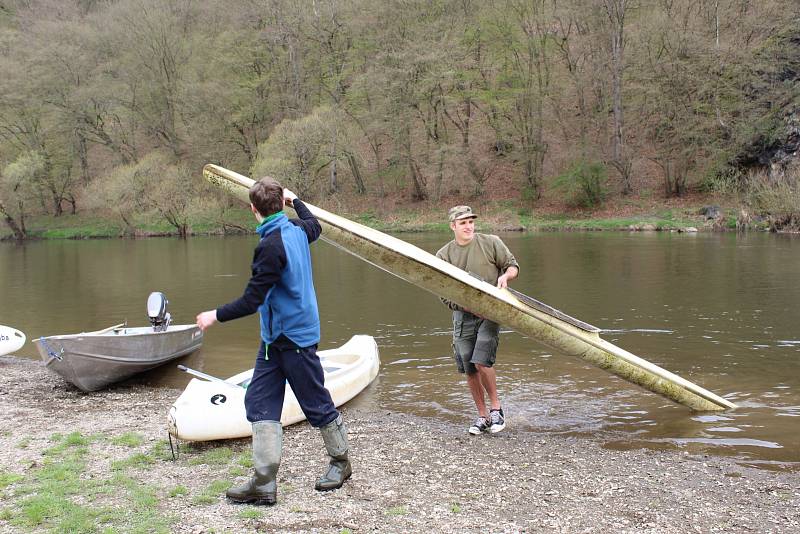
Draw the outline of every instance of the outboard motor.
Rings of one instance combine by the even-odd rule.
[[[155,332],[161,332],[166,331],[171,321],[171,316],[167,311],[168,301],[164,294],[160,292],[152,292],[147,299],[147,311],[150,322]]]

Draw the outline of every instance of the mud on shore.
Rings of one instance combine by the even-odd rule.
[[[796,532],[800,530],[800,473],[764,471],[741,466],[731,459],[690,455],[680,451],[612,451],[589,439],[515,431],[512,418],[507,429],[497,435],[469,436],[461,426],[384,410],[379,407],[342,410],[349,427],[354,475],[341,490],[319,494],[312,487],[327,462],[319,433],[305,423],[286,427],[283,460],[279,474],[279,503],[269,508],[227,504],[223,486],[246,477],[250,440],[232,440],[183,445],[177,460],[162,454],[146,462],[126,463],[125,475],[155,490],[154,511],[164,517],[162,529],[171,532],[435,532],[452,533],[475,532],[650,532],[654,533],[719,532]],[[180,391],[129,384],[90,394],[79,392],[32,360],[0,357],[0,532],[48,531],[60,527],[47,517],[37,524],[21,522],[20,507],[28,496],[22,488],[36,478],[46,450],[54,446],[54,435],[77,433],[88,437],[88,463],[80,478],[87,481],[113,477],[113,462],[133,457],[145,457],[166,440],[166,412]],[[105,499],[102,505],[124,516],[137,506],[124,492]],[[71,495],[76,504],[92,506],[95,495]]]

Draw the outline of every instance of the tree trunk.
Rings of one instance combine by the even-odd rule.
[[[415,161],[409,157],[409,167],[412,177],[414,188],[413,199],[420,201],[427,200],[428,196],[426,180]]]
[[[338,172],[337,165],[338,161],[334,158],[331,163],[330,171],[330,175],[329,192],[332,194],[338,192]]]
[[[630,176],[630,164],[625,153],[624,138],[623,134],[624,122],[622,96],[622,91],[624,64],[624,28],[627,0],[604,0],[606,11],[611,27],[611,61],[613,122],[612,141],[612,163],[621,175],[622,183],[622,195],[632,194],[632,188]]]
[[[77,150],[79,158],[81,174],[81,179],[84,186],[89,185],[90,178],[89,177],[88,153],[86,137],[79,131],[77,134]]]
[[[23,225],[21,226],[17,223],[15,219],[6,211],[5,207],[1,201],[0,204],[0,213],[3,217],[6,223],[14,235],[15,239],[20,240],[24,240],[27,236],[24,227],[24,217],[23,220]]]
[[[346,156],[352,174],[355,182],[356,188],[356,192],[361,195],[366,194],[366,189],[360,169],[358,162],[355,157],[352,153],[348,152]]]

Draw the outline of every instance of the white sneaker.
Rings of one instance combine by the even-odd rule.
[[[502,431],[506,426],[504,415],[502,408],[490,411],[490,426],[489,431],[492,433],[496,433]]]
[[[486,418],[481,416],[477,418],[473,424],[469,427],[468,432],[473,435],[478,435],[489,430],[490,424]]]

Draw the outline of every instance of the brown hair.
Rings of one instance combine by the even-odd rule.
[[[262,216],[267,217],[282,210],[284,205],[283,187],[273,178],[265,176],[254,183],[249,190],[249,197],[250,201],[256,209]]]

